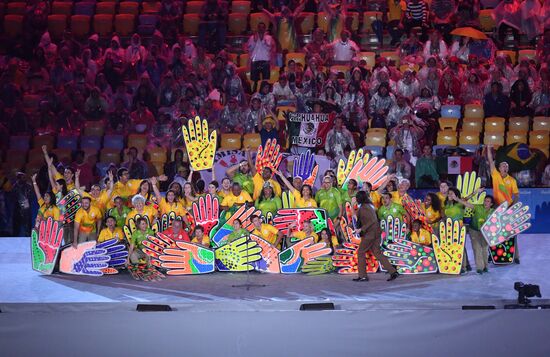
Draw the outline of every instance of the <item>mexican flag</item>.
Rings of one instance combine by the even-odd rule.
[[[315,148],[324,147],[325,143],[325,139],[328,132],[333,127],[334,116],[327,113],[301,113],[289,112],[287,115],[287,119],[289,130],[290,144],[294,146]]]

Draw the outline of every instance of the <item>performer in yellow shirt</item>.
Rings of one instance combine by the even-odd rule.
[[[425,198],[423,203],[423,207],[426,213],[426,217],[428,222],[428,224],[432,225],[436,232],[438,231],[437,225],[444,215],[441,201],[436,193],[428,193]]]
[[[166,197],[162,197],[158,187],[158,180],[155,178],[151,178],[151,182],[154,193],[159,206],[159,210],[160,216],[167,215],[171,212],[175,212],[176,216],[180,216],[187,226],[189,223],[187,219],[188,211],[184,207],[182,203],[178,200],[175,192],[171,190],[167,190]]]
[[[208,236],[204,234],[204,228],[200,225],[195,226],[195,227],[191,242],[194,243],[199,244],[206,247],[210,248],[210,240]]]
[[[65,180],[66,185],[68,190],[71,190],[75,188],[75,170],[70,167],[66,167],[63,172],[63,174],[59,173],[57,169],[53,164],[53,159],[49,156],[46,145],[42,145],[42,150],[46,162],[48,167],[48,172],[53,178],[54,182],[61,179]]]
[[[449,189],[452,185],[447,181],[441,181],[440,185],[439,186],[439,192],[437,192],[437,196],[439,199],[441,203],[441,205],[444,205],[445,201],[446,201],[449,190]]]
[[[263,188],[265,183],[268,181],[274,190],[274,194],[279,197],[281,196],[282,192],[281,188],[278,182],[273,179],[273,173],[271,169],[267,167],[263,167],[261,175],[257,172],[253,177],[254,191],[253,198],[255,201],[259,197]]]
[[[283,182],[289,191],[289,194],[292,194],[294,196],[295,208],[317,208],[317,203],[313,195],[313,191],[311,186],[306,184],[302,185],[299,192],[280,171],[276,171],[276,173]]]
[[[431,245],[431,236],[430,232],[425,229],[422,228],[422,222],[419,220],[414,220],[412,224],[412,229],[410,237],[411,241],[418,244],[427,245],[427,246]]]
[[[47,192],[42,196],[39,189],[38,185],[36,181],[37,174],[32,175],[32,182],[36,197],[37,197],[39,208],[38,217],[45,220],[51,216],[57,222],[60,218],[60,211],[56,204],[56,200],[55,195],[51,192]]]
[[[293,245],[297,242],[305,239],[311,237],[314,239],[314,242],[318,242],[320,237],[316,234],[313,229],[313,224],[308,220],[303,222],[301,231],[295,231],[287,238],[286,242],[286,246],[289,247]],[[291,230],[297,226],[297,222],[294,222],[289,225],[288,229]]]
[[[101,211],[102,217],[105,213],[108,205],[111,199],[111,195],[113,191],[114,183],[114,178],[111,172],[108,173],[109,180],[107,184],[108,186],[107,190],[101,190],[100,186],[96,184],[92,185],[89,193],[85,191],[83,187],[80,186],[80,170],[77,170],[75,176],[75,187],[81,196],[90,198],[92,206],[97,207]]]
[[[245,191],[242,190],[241,186],[237,183],[233,183],[232,189],[232,193],[224,198],[220,206],[222,210],[227,210],[234,206],[241,206],[247,203],[252,203],[253,201],[249,194]]]
[[[89,197],[83,197],[81,200],[81,208],[77,212],[74,221],[74,227],[75,235],[73,244],[75,248],[78,243],[95,240],[97,239],[97,234],[100,230],[102,218],[101,212],[98,208],[91,205],[91,201]]]
[[[251,220],[254,226],[254,231],[253,229],[252,234],[257,236],[267,241],[276,247],[280,249],[283,236],[282,232],[277,229],[272,225],[263,223],[261,218],[257,215],[252,215]]]
[[[133,208],[127,216],[125,224],[128,224],[131,218],[132,219],[136,220],[135,216],[147,217],[150,226],[152,226],[158,214],[157,210],[151,206],[146,206],[145,203],[146,201],[144,197],[140,195],[135,195],[132,199],[132,204]]]
[[[98,243],[110,240],[115,238],[120,241],[122,241],[124,237],[124,233],[123,233],[122,229],[116,226],[116,220],[113,216],[108,216],[105,221],[106,227],[101,230],[98,237]]]

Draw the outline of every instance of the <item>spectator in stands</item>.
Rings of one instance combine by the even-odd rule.
[[[136,147],[132,147],[127,150],[128,161],[121,163],[121,167],[125,168],[129,171],[130,179],[143,179],[148,177],[147,172],[146,165],[143,161],[138,158],[138,150]]]
[[[43,34],[38,45],[38,47],[42,49],[44,52],[44,56],[46,61],[45,65],[49,66],[53,65],[54,61],[57,56],[57,52],[58,48],[56,44],[52,43],[50,34],[46,30]]]
[[[532,98],[532,93],[526,80],[522,79],[518,79],[514,84],[511,89],[510,94],[510,112],[511,116],[532,116],[533,113],[532,109],[528,106],[531,102]]]
[[[209,42],[212,44],[216,44],[213,47],[216,50],[224,49],[226,40],[226,27],[228,14],[227,3],[220,0],[207,0],[204,4],[199,15],[201,21],[199,25],[199,45],[204,48],[208,48],[213,46],[208,46],[207,41],[207,35],[215,32],[216,37]]]
[[[258,116],[258,124],[257,124],[263,146],[266,146],[267,140],[271,139],[271,140],[279,138],[279,134],[278,129],[279,131],[278,122],[270,114],[264,118]]]
[[[545,61],[548,56],[550,56],[550,27],[546,27],[543,36],[541,36],[537,44],[536,50],[537,56],[541,61]]]
[[[394,127],[399,124],[404,116],[412,113],[412,110],[406,97],[397,95],[395,103],[391,107],[389,111],[385,121],[386,127],[389,131]]]
[[[480,104],[481,100],[483,97],[484,90],[480,78],[476,72],[470,72],[467,78],[467,80],[463,85],[461,91],[462,99],[465,104]]]
[[[404,151],[401,147],[395,150],[393,159],[389,165],[389,172],[396,175],[399,180],[403,179],[410,179],[412,175],[412,167],[410,163],[404,158]],[[410,118],[405,117],[402,121],[401,127],[397,127],[393,129],[396,134],[394,140],[397,139],[401,142],[403,147],[410,147],[411,145],[406,143],[414,142],[414,145],[418,147],[417,142],[412,141],[414,140],[413,133],[415,132],[409,129],[409,134],[405,135],[406,125],[410,126],[411,122]],[[398,139],[401,137],[403,139]],[[390,137],[392,137],[390,133]]]
[[[335,118],[334,123],[334,127],[327,133],[325,141],[325,151],[329,157],[335,158],[344,155],[344,150],[347,146],[351,149],[355,149],[355,144],[353,136],[349,130],[343,126],[344,118],[340,115]]]
[[[165,37],[166,37],[167,41],[172,42],[177,36],[178,32],[178,28],[182,20],[183,9],[182,8],[182,2],[173,0],[162,0],[161,4],[160,13],[161,20],[160,23],[160,30]]]
[[[351,60],[360,50],[357,44],[350,38],[351,36],[350,32],[344,29],[340,34],[340,38],[333,41],[329,46],[329,48],[333,55],[333,64],[348,64]]]
[[[263,107],[261,101],[257,96],[253,96],[250,101],[250,104],[244,115],[243,125],[244,133],[255,133],[258,126],[261,126],[261,123],[267,115],[267,111]]]
[[[415,27],[420,27],[422,32],[421,39],[426,40],[422,38],[425,36],[424,32],[428,25],[429,11],[428,6],[424,0],[407,0],[406,9],[402,14],[401,23],[402,28],[404,29],[406,33],[410,33],[411,29]]]
[[[236,73],[236,68],[233,64],[229,64],[226,66],[227,76],[224,82],[223,87],[223,91],[225,98],[226,102],[234,98],[241,107],[246,103],[244,90],[242,82],[237,72]]]
[[[535,116],[550,116],[550,81],[546,80],[542,80],[539,87],[533,95],[533,98],[529,106],[531,107]],[[543,72],[547,74],[547,71]]]
[[[414,122],[412,115],[404,115],[399,124],[392,129],[389,134],[390,139],[394,140],[398,148],[403,152],[407,152],[416,157],[420,156],[421,150],[420,141],[423,137],[424,131],[421,127]],[[404,178],[411,179],[411,173],[407,170],[406,175],[402,172],[406,170],[401,170]],[[402,158],[403,155],[399,156],[394,154],[395,156],[395,162],[399,162]],[[408,164],[408,168],[410,171],[410,164]],[[396,169],[393,173],[400,171]],[[390,164],[390,170],[393,168]],[[430,138],[426,140],[431,140]]]
[[[296,97],[290,88],[286,74],[282,73],[279,77],[279,80],[274,84],[272,92],[278,105],[293,105],[296,99]]]
[[[415,168],[415,180],[417,188],[430,188],[435,187],[439,179],[439,175],[437,171],[435,160],[432,153],[432,147],[429,145],[424,145],[422,151],[422,156],[416,161]]]
[[[94,87],[90,92],[90,96],[86,99],[85,106],[85,112],[88,118],[93,119],[100,119],[104,117],[107,113],[108,105],[104,97],[100,94],[101,92],[98,87]]]
[[[342,99],[341,96],[336,90],[332,83],[333,82],[327,82],[327,83],[322,94],[320,95],[319,99],[328,103],[332,104],[337,107],[339,107]]]
[[[276,45],[273,39],[266,31],[266,23],[260,22],[257,28],[257,32],[250,37],[246,45],[246,49],[250,56],[251,65],[250,74],[250,79],[255,82],[252,91],[256,93],[257,83],[260,79],[260,74],[263,80],[270,80],[270,64],[276,48]]]
[[[109,123],[109,129],[117,133],[124,133],[127,129],[130,122],[129,114],[127,110],[124,105],[123,99],[119,97],[115,99],[115,109],[110,113],[108,117]]]
[[[297,37],[295,21],[303,10],[305,5],[305,0],[301,0],[293,12],[288,6],[288,4],[281,7],[279,14],[273,14],[264,7],[262,7],[261,11],[268,15],[273,26],[277,41],[281,50],[290,52],[294,52],[297,46]]]
[[[84,150],[77,150],[74,154],[74,159],[71,165],[79,174],[79,183],[85,187],[90,187],[95,182],[95,178],[93,172],[92,166],[87,162],[85,160],[86,156]]]
[[[176,104],[180,94],[181,89],[178,83],[174,80],[174,76],[172,72],[168,71],[164,76],[163,80],[159,88],[158,95],[158,107],[163,108],[171,107]]]
[[[420,84],[413,70],[407,69],[403,74],[403,78],[398,81],[396,87],[396,95],[405,96],[409,101],[413,101],[420,93]]]
[[[244,121],[242,108],[240,107],[236,98],[229,98],[228,104],[226,105],[221,114],[220,121],[221,127],[220,129],[222,133],[231,133],[238,132],[242,134],[244,131],[244,126],[243,128]]]
[[[484,96],[484,112],[486,117],[496,116],[508,118],[510,113],[510,100],[507,96],[502,93],[502,84],[498,82],[493,82],[491,85],[491,92]]]
[[[377,91],[371,99],[369,103],[369,107],[368,109],[369,115],[372,119],[372,127],[385,127],[385,121],[390,110],[396,101],[394,94],[390,92],[389,88],[387,83],[381,83],[379,86]]]
[[[457,21],[456,24],[457,27],[468,27],[480,28],[479,17],[479,0],[457,0],[456,17]]]
[[[444,40],[450,43],[451,39],[450,33],[454,27],[454,18],[456,9],[456,5],[454,0],[432,0],[430,7],[431,13],[431,19],[432,19],[434,28],[443,34]]]
[[[325,35],[322,29],[318,28],[312,33],[312,38],[311,42],[307,44],[304,48],[304,52],[306,53],[306,61],[314,57],[321,60],[321,64],[327,61],[328,50],[328,43],[325,39]]]
[[[441,62],[445,63],[448,56],[448,49],[446,44],[439,31],[435,30],[431,30],[428,41],[426,41],[423,51],[423,55],[426,60],[433,56],[437,58]]]
[[[143,102],[139,101],[136,104],[136,110],[130,114],[130,120],[132,125],[131,130],[137,133],[149,133],[156,121],[152,113],[146,106]]]

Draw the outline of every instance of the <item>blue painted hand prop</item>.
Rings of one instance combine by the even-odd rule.
[[[318,171],[318,166],[315,161],[315,155],[308,151],[304,153],[301,153],[299,157],[294,159],[293,172],[293,177],[301,177],[303,184],[313,185],[315,181]]]
[[[124,244],[119,243],[118,239],[114,239],[108,240],[96,245],[96,249],[105,249],[107,254],[110,258],[108,262],[108,267],[118,267],[125,264],[128,258],[128,252]]]
[[[71,245],[66,248],[61,252],[60,267],[59,266],[60,272],[73,275],[79,275],[102,276],[103,274],[102,270],[108,267],[108,263],[111,257],[107,254],[107,249],[96,248],[96,241],[91,241],[89,242],[81,243],[75,248]]]

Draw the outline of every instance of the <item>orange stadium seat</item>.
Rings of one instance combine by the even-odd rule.
[[[118,13],[121,14],[130,14],[138,16],[139,12],[139,4],[138,2],[130,1],[124,1],[119,3],[119,9]]]
[[[226,150],[230,150],[241,149],[241,136],[240,134],[232,133],[224,133],[226,134],[221,134],[221,149]]]
[[[87,36],[89,34],[90,30],[90,16],[84,15],[73,15],[71,18],[71,30],[74,36],[78,38],[83,38]]]
[[[114,2],[101,2],[96,4],[96,8],[95,13],[98,14],[107,14],[114,15],[115,13],[116,3]]]
[[[183,18],[183,29],[185,34],[188,35],[194,36],[198,35],[200,19],[198,14],[185,14]]]
[[[101,137],[103,136],[105,132],[105,128],[104,124],[100,121],[86,121],[84,125],[84,135],[87,136],[96,136]]]
[[[6,10],[6,14],[11,15],[25,15],[26,11],[26,3],[24,2],[8,2]]]
[[[486,132],[485,131],[483,143],[486,145],[491,145],[495,147],[499,147],[504,145],[504,133]]]
[[[153,1],[143,1],[142,4],[142,9],[141,13],[144,14],[157,14],[160,12],[161,8],[161,2]]]
[[[293,52],[288,52],[286,55],[286,62],[288,65],[288,61],[293,60],[297,63],[299,63],[305,66],[305,53]]]
[[[366,135],[365,138],[365,146],[372,146],[385,147],[386,145],[386,137],[385,133],[381,133],[383,132],[369,130]]]
[[[20,15],[9,14],[4,16],[4,33],[10,38],[15,38],[21,34],[23,25],[23,17],[24,16]]]
[[[164,164],[167,160],[167,153],[166,149],[159,147],[155,147],[153,148],[147,149],[148,154],[149,152],[151,162],[156,163]]]
[[[505,125],[506,119],[502,117],[488,117],[486,118],[485,119],[485,123],[484,127],[485,131],[488,131],[494,133],[500,133],[504,134],[505,130]]]
[[[228,17],[228,29],[229,33],[235,35],[239,35],[243,34],[246,30],[247,26],[247,14],[237,13],[231,13]]]
[[[518,60],[520,63],[523,59],[534,60],[538,62],[538,59],[536,55],[536,50],[532,49],[522,49],[524,50],[519,50],[518,55]]]
[[[72,150],[70,149],[63,149],[57,148],[52,150],[52,153],[56,155],[59,161],[64,162],[62,163],[70,164],[72,161]]]
[[[254,13],[250,14],[250,28],[252,32],[256,32],[258,24],[261,22],[265,23],[267,27],[269,27],[270,21],[270,19],[268,15],[264,13]]]
[[[457,135],[456,131],[450,130],[443,130],[438,132],[437,137],[437,145],[457,146]]]
[[[549,117],[538,116],[533,118],[533,130],[539,131],[541,130],[550,131],[550,117]]]
[[[460,132],[459,143],[461,145],[479,145],[480,143],[480,132],[478,131],[467,131],[465,130]]]
[[[479,133],[483,130],[483,118],[464,118],[463,120],[462,129],[466,131],[475,131]]]
[[[243,139],[243,145],[242,143],[243,148],[245,148],[249,147],[253,150],[256,150],[261,144],[261,138],[259,134],[257,133],[252,133],[248,134],[244,134]]]
[[[67,16],[62,14],[53,14],[48,16],[48,31],[53,39],[56,40],[60,39],[67,27]]]
[[[96,14],[93,18],[93,24],[94,30],[100,37],[104,37],[112,33],[113,29],[113,16],[108,14]]]
[[[148,142],[147,135],[137,134],[130,134],[128,137],[128,141],[127,146],[128,148],[132,147],[136,147],[139,151],[143,151],[143,149],[147,146]]]
[[[238,13],[249,14],[251,10],[251,2],[249,1],[232,1],[231,6],[231,12],[234,13]]]
[[[496,52],[496,56],[503,55],[507,55],[510,59],[512,64],[515,65],[516,65],[517,61],[517,53],[516,51],[506,50],[499,50],[497,51]]]
[[[384,57],[394,62],[395,66],[399,67],[400,65],[400,56],[394,51],[383,51],[385,52],[380,52],[380,57]]]
[[[464,110],[464,118],[478,118],[483,119],[484,117],[484,111],[482,106],[478,104],[466,104]]]
[[[317,13],[317,25],[325,34],[328,33],[330,19],[328,14],[324,12],[321,12]]]
[[[188,1],[186,5],[186,14],[199,14],[205,2],[203,1]]]
[[[123,36],[127,36],[134,32],[135,28],[135,16],[130,14],[119,14],[115,16],[115,29],[117,33]]]
[[[438,119],[439,123],[439,126],[441,130],[449,129],[455,131],[457,130],[458,120],[457,118],[442,117]]]
[[[548,148],[550,144],[550,132],[545,130],[538,130],[534,131],[529,132],[529,142],[530,146],[539,148],[540,147],[544,147]]]
[[[506,137],[506,142],[508,145],[514,143],[527,143],[527,132],[523,131],[508,130]]]
[[[50,134],[45,134],[47,135],[37,135],[33,136],[32,141],[32,147],[41,150],[42,145],[46,145],[49,151],[55,147],[55,136],[54,136]]]
[[[492,16],[492,14],[494,10],[490,9],[484,9],[479,11],[479,19],[481,27],[481,29],[485,32],[492,32],[495,28],[496,27],[496,23]]]
[[[51,14],[56,14],[70,16],[72,15],[73,3],[71,2],[59,1],[55,1],[52,3],[52,7]]]
[[[528,132],[529,130],[530,123],[529,122],[529,117],[512,117],[508,119],[509,130],[511,130],[524,132]]]
[[[366,64],[367,64],[367,68],[371,69],[375,66],[376,62],[375,57],[376,59],[376,53],[374,52],[359,52],[357,56],[361,60],[365,60]]]
[[[120,153],[120,151],[116,149],[102,149],[100,153],[100,162],[105,163],[109,163],[120,164],[121,160]]]

